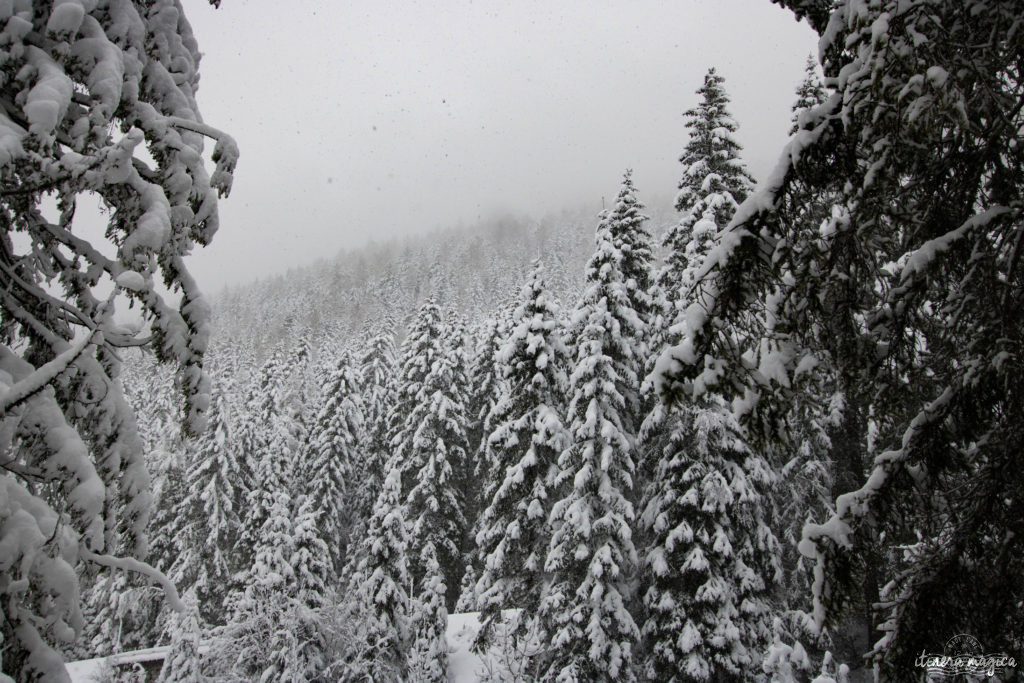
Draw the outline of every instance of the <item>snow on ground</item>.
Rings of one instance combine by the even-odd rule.
[[[70,677],[72,683],[91,683],[96,680],[101,671],[104,660],[103,658],[96,658],[65,663],[66,670]]]
[[[449,614],[446,635],[449,647],[448,678],[453,683],[470,683],[481,680],[481,674],[484,669],[484,662],[479,656],[471,652],[470,648],[480,628],[479,612]]]

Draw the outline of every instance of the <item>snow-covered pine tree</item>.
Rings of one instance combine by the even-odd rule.
[[[287,595],[294,595],[296,583],[295,573],[291,561],[295,548],[295,538],[293,525],[291,519],[291,498],[285,491],[278,491],[263,526],[255,553],[254,563],[249,573],[251,582],[246,591],[248,600],[255,599],[256,590],[269,591]]]
[[[446,587],[444,583],[444,574],[439,564],[433,543],[428,541],[422,545],[420,564],[423,568],[418,590],[413,606],[411,622],[414,636],[408,659],[410,680],[434,683],[442,683],[447,680],[447,670],[448,650],[446,636],[448,613],[446,606]]]
[[[208,244],[218,227],[217,197],[229,192],[238,151],[230,137],[203,123],[195,101],[200,53],[187,20],[172,0],[144,4],[15,4],[6,13],[0,51],[4,76],[0,81],[4,133],[0,149],[3,229],[0,304],[4,312],[0,350],[0,410],[4,416],[4,476],[0,478],[0,541],[9,551],[0,563],[0,598],[4,603],[2,670],[22,679],[68,680],[55,646],[83,627],[74,562],[146,569],[125,558],[145,557],[151,485],[132,413],[119,386],[119,349],[147,345],[159,360],[178,365],[176,383],[184,398],[183,424],[191,433],[201,432],[209,392],[201,365],[209,334],[208,312],[184,259],[195,246]],[[107,206],[105,230],[82,230],[75,211],[78,197],[100,197]],[[116,320],[130,298],[147,323],[134,334]],[[204,138],[215,139],[213,174],[204,164]]]
[[[394,399],[388,414],[389,450],[392,454],[388,464],[396,464],[400,469],[403,500],[412,487],[415,474],[421,464],[413,460],[412,437],[419,425],[410,419],[415,410],[422,407],[425,380],[433,367],[441,362],[443,355],[440,339],[442,323],[440,310],[432,299],[428,299],[421,306],[400,348],[399,366],[394,385]]]
[[[479,562],[479,550],[475,548],[470,555],[470,561],[465,564],[457,599],[454,610],[455,613],[462,613],[476,611],[478,598],[477,589],[477,583],[480,570],[472,563],[475,561]],[[472,528],[469,533],[473,539],[477,538]],[[477,518],[479,524],[481,519]]]
[[[622,316],[619,333],[632,350],[632,359],[626,363],[639,379],[649,354],[648,348],[650,324],[657,312],[657,303],[654,293],[652,238],[644,224],[650,219],[643,213],[644,205],[637,199],[631,170],[626,170],[614,204],[605,216],[610,241],[618,251],[617,265],[621,274],[624,299],[624,305],[617,313]],[[622,378],[617,389],[626,402],[622,415],[629,433],[635,435],[644,417],[644,405],[640,393],[640,383]],[[579,331],[577,327],[572,333],[575,341]]]
[[[665,263],[658,277],[658,283],[670,303],[677,303],[683,291],[694,285],[694,278],[684,273],[698,271],[718,232],[728,224],[738,206],[753,190],[753,181],[740,157],[741,148],[734,138],[738,125],[728,111],[729,98],[724,88],[724,79],[711,67],[697,92],[701,97],[700,104],[685,113],[687,127],[690,131],[689,139],[680,159],[684,169],[675,203],[675,209],[683,214],[681,220],[666,234],[663,244],[666,251]]]
[[[636,312],[640,323],[638,328],[624,333],[630,335],[630,341],[639,362],[636,368],[637,376],[642,382],[636,386],[620,385],[620,391],[627,400],[627,410],[622,414],[628,421],[629,434],[639,437],[646,416],[658,402],[650,386],[644,386],[642,380],[652,368],[652,343],[660,341],[666,321],[666,302],[654,276],[652,248],[653,240],[644,225],[650,218],[643,214],[644,207],[636,198],[631,176],[628,170],[622,187],[609,217],[613,241],[621,244],[621,267],[630,308]],[[637,438],[632,454],[634,465],[634,485],[630,501],[636,506],[652,471],[646,449]]]
[[[462,546],[465,523],[462,511],[461,493],[458,488],[452,464],[460,459],[458,414],[448,410],[453,406],[447,397],[438,389],[430,394],[427,400],[424,428],[417,436],[416,449],[422,451],[423,463],[417,473],[416,479],[406,499],[411,525],[411,549],[418,552],[428,542],[433,544],[442,567],[445,583],[460,581],[465,567]],[[447,600],[453,606],[458,597],[456,583]],[[413,572],[414,578],[419,578],[421,567],[414,567]]]
[[[244,608],[234,612],[226,625],[215,629],[209,651],[204,657],[215,680],[243,681],[279,681],[283,683],[307,683],[312,680],[321,680],[326,666],[324,655],[324,637],[320,630],[321,616],[289,595],[265,586],[251,585],[244,600]]]
[[[321,392],[322,400],[320,407],[311,423],[306,457],[300,465],[303,473],[298,484],[306,493],[308,504],[317,514],[317,526],[320,538],[326,542],[333,572],[337,575],[341,572],[346,558],[352,525],[358,522],[353,504],[356,497],[354,489],[367,483],[356,476],[362,468],[364,438],[362,401],[359,391],[359,379],[346,352],[338,358],[336,367],[325,380]]]
[[[360,606],[369,619],[370,662],[382,662],[387,671],[367,671],[366,674],[377,680],[394,671],[403,676],[407,669],[406,657],[411,643],[409,590],[412,586],[409,570],[409,539],[404,507],[400,495],[401,482],[398,467],[391,470],[384,482],[364,537],[360,564],[349,583],[350,591],[358,596]]]
[[[746,448],[729,413],[720,406],[691,407],[672,423],[675,428],[661,455],[652,492],[641,518],[649,544],[646,554],[648,585],[643,597],[647,616],[642,630],[647,658],[643,668],[647,679],[707,681],[741,677],[758,668],[760,654],[769,642],[768,593],[778,579],[780,550],[768,525],[770,501],[766,494],[773,478],[766,461]]]
[[[827,98],[825,86],[818,74],[819,64],[813,56],[809,55],[806,62],[804,79],[798,86],[796,92],[797,98],[792,107],[792,125],[788,135],[794,135],[802,128],[800,119],[812,117],[811,111],[824,104]]]
[[[480,512],[487,502],[484,498],[495,470],[487,456],[487,439],[492,430],[490,415],[500,396],[504,394],[500,379],[502,367],[496,356],[504,335],[496,318],[488,317],[480,324],[475,347],[469,369],[469,393],[467,405],[467,438],[470,461],[467,470],[472,482],[471,497],[465,501],[470,510],[466,521],[477,520]]]
[[[309,425],[320,403],[320,385],[316,380],[314,369],[317,365],[317,356],[309,340],[309,331],[304,329],[297,337],[294,348],[286,355],[282,375],[277,386],[279,394],[276,403],[278,410],[277,421],[268,450],[278,453],[285,475],[284,482],[286,487],[293,495],[300,487],[296,479],[304,473],[305,446],[309,441]]]
[[[264,539],[264,530],[272,508],[278,504],[281,493],[290,500],[293,493],[292,481],[301,466],[303,447],[306,442],[306,428],[302,420],[303,378],[309,358],[308,346],[301,337],[296,349],[289,353],[280,348],[276,349],[260,369],[249,391],[246,414],[242,416],[240,440],[251,476],[241,521],[241,529],[235,544],[241,570],[235,578],[243,587],[254,582],[248,572],[256,563],[255,557]]]
[[[279,461],[265,457],[271,436],[270,426],[279,410],[277,403],[279,393],[277,386],[283,371],[284,359],[280,349],[275,349],[267,360],[254,372],[237,418],[235,432],[241,456],[241,475],[245,493],[245,500],[239,511],[241,528],[235,546],[236,553],[239,560],[239,570],[235,583],[239,590],[244,590],[246,572],[252,565],[258,540],[272,501],[272,493],[282,487],[283,476]]]
[[[226,616],[224,602],[231,585],[232,574],[240,568],[233,555],[235,541],[240,528],[239,506],[243,499],[237,483],[241,472],[240,458],[230,425],[232,419],[228,400],[219,384],[214,388],[207,429],[195,442],[188,457],[190,464],[185,480],[185,494],[176,511],[177,545],[179,552],[168,574],[181,589],[193,589],[202,618],[209,624],[223,624]]]
[[[285,413],[295,425],[292,429],[302,444],[308,439],[308,428],[319,404],[321,384],[315,370],[318,366],[319,356],[311,341],[311,331],[303,326],[301,332],[297,331],[291,335],[296,339],[293,350],[287,355],[286,381],[282,388],[281,405],[285,408]],[[295,462],[290,470],[295,477],[301,470]]]
[[[646,358],[646,342],[648,335],[648,326],[657,308],[652,293],[654,283],[652,245],[654,240],[645,225],[650,218],[643,213],[645,207],[637,198],[631,170],[626,170],[621,187],[615,201],[606,218],[611,240],[618,248],[621,255],[619,264],[629,307],[635,312],[640,324],[636,329],[623,328],[623,334],[631,334],[634,342],[637,346],[642,359]],[[638,393],[638,387],[632,387],[631,392]]]
[[[126,398],[137,418],[139,436],[143,442],[148,464],[155,481],[160,471],[172,462],[178,464],[183,449],[183,436],[180,419],[180,407],[176,399],[175,384],[175,374],[172,368],[140,353],[128,352],[124,357],[124,364],[120,378]],[[204,356],[204,366],[208,371],[212,361],[212,348]]]
[[[103,568],[94,579],[83,601],[83,611],[86,623],[76,647],[66,649],[65,654],[72,657],[106,656],[121,651],[148,647],[161,639],[166,625],[165,600],[162,591],[136,576],[120,570]]]
[[[635,512],[629,500],[634,468],[631,411],[638,406],[639,371],[642,363],[635,340],[644,325],[639,312],[634,309],[622,264],[624,260],[622,232],[613,225],[621,217],[631,215],[633,189],[627,172],[616,207],[603,214],[596,236],[596,250],[586,268],[587,288],[572,317],[575,366],[570,377],[568,416],[573,444],[560,455],[558,482],[568,492],[553,505],[550,520],[553,532],[544,568],[552,577],[540,605],[540,616],[551,647],[544,677],[565,680],[632,680],[632,653],[640,634],[627,606],[630,579],[638,558],[630,535]]]
[[[324,513],[322,509],[318,509],[312,496],[304,496],[293,514],[294,522],[292,527],[293,543],[293,551],[289,559],[295,579],[295,597],[301,604],[312,609],[324,607],[329,602],[330,588],[338,575],[332,563],[329,544],[321,534],[321,524],[319,519]]]
[[[489,502],[483,513],[476,540],[482,560],[482,572],[475,586],[482,623],[479,644],[485,644],[503,609],[522,608],[527,615],[535,616],[544,584],[544,562],[550,538],[548,520],[553,500],[559,455],[569,447],[572,438],[563,422],[566,405],[568,352],[562,340],[558,309],[545,287],[542,266],[538,260],[529,281],[523,287],[512,319],[510,334],[498,353],[507,389],[488,419],[495,426],[487,441],[487,459],[494,462],[494,470],[502,479],[490,488]],[[519,639],[521,631],[510,635]]]
[[[249,679],[287,681],[297,683],[315,678],[324,667],[324,645],[318,627],[317,608],[325,604],[327,591],[324,578],[330,573],[328,553],[317,532],[315,514],[308,504],[300,505],[296,515],[289,493],[278,491],[261,530],[254,561],[244,593],[232,602],[232,613],[226,625],[218,629],[219,649],[227,651],[227,664],[219,663],[232,674]]]
[[[475,524],[478,507],[475,503],[479,496],[478,486],[474,478],[475,468],[473,460],[474,454],[469,445],[469,429],[475,419],[469,411],[474,388],[469,379],[471,337],[464,315],[454,308],[450,308],[444,318],[446,322],[442,336],[447,380],[445,394],[451,406],[445,410],[451,416],[450,427],[455,429],[445,442],[459,446],[452,454],[451,464],[462,507],[464,530],[461,547],[463,554],[463,568],[474,556],[475,544],[469,534],[469,529]],[[453,589],[454,594],[458,597],[458,587]],[[457,576],[462,576],[461,569]]]
[[[199,613],[197,600],[194,589],[190,589],[181,599],[185,609],[171,618],[171,636],[170,649],[166,656],[156,683],[201,683],[207,680],[202,671],[199,651],[202,634],[202,623]]]
[[[389,438],[388,417],[394,398],[393,385],[396,369],[393,322],[387,318],[385,324],[374,332],[364,353],[359,359],[359,393],[363,403],[364,423],[363,460],[358,469],[360,485],[352,502],[356,506],[356,519],[368,519],[373,511],[373,506],[383,484],[391,452]]]
[[[832,436],[832,454],[840,473],[861,473],[853,488],[836,499],[836,514],[822,524],[805,527],[801,551],[816,561],[813,615],[818,628],[836,628],[854,610],[880,606],[858,638],[869,643],[885,677],[912,670],[915,658],[955,633],[970,633],[992,651],[1013,650],[1024,625],[1021,610],[1005,608],[1024,599],[1020,502],[1024,372],[1016,339],[1024,338],[1024,285],[1018,248],[1022,233],[1021,179],[1024,175],[1020,65],[1024,36],[1014,29],[1020,14],[1017,2],[922,3],[782,0],[818,30],[826,84],[835,91],[791,140],[769,182],[740,208],[707,269],[715,285],[680,343],[661,358],[662,389],[671,398],[714,390],[727,396],[752,441],[778,444],[809,372],[827,359],[845,403],[843,430]],[[814,237],[788,221],[825,194],[836,197],[836,207]],[[733,321],[757,309],[766,324],[751,344],[738,347],[730,333]]]
[[[454,607],[464,566],[462,550],[463,536],[466,532],[462,498],[454,467],[466,462],[465,413],[453,384],[458,381],[458,360],[450,354],[440,335],[444,327],[438,307],[431,299],[423,304],[403,346],[401,374],[397,385],[398,397],[392,413],[395,432],[392,442],[395,463],[401,468],[404,498],[411,527],[410,556],[417,557],[426,543],[433,543],[449,591],[448,604]],[[414,583],[422,577],[422,567],[415,567],[413,573]]]
[[[188,482],[188,472],[182,463],[178,462],[179,458],[175,457],[167,462],[154,476],[154,505],[149,527],[150,546],[147,561],[162,572],[168,572],[181,551],[181,524],[184,520],[180,516],[181,504],[189,489]],[[214,396],[211,406],[216,406],[217,400]]]
[[[651,481],[645,489],[639,537],[644,540],[644,620],[645,675],[651,680],[714,680],[738,676],[755,668],[768,635],[766,594],[778,579],[778,546],[768,525],[772,476],[767,462],[744,445],[738,428],[721,402],[713,400],[670,409],[655,404],[644,423],[643,436]],[[684,168],[676,208],[684,215],[666,237],[667,258],[658,279],[668,305],[665,316],[672,325],[661,329],[661,342],[677,341],[691,307],[699,307],[702,294],[694,287],[706,257],[718,244],[717,237],[753,185],[739,157],[740,147],[731,137],[738,127],[728,114],[722,78],[711,69],[698,93],[702,102],[686,114],[691,137],[681,158]]]

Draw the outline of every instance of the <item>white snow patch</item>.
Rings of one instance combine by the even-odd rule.
[[[54,7],[47,22],[47,31],[53,33],[62,33],[73,35],[79,31],[85,14],[85,9],[79,0],[66,0]]]
[[[926,78],[937,88],[943,88],[948,79],[949,75],[946,70],[939,66],[931,66],[926,72]]]
[[[116,277],[116,284],[122,288],[139,292],[149,291],[149,287],[144,276],[136,271],[125,271]]]
[[[483,670],[483,660],[477,655],[471,652],[470,648],[480,629],[480,612],[449,614],[447,624],[446,637],[449,648],[448,675],[450,682],[469,682],[479,680],[478,671]]]
[[[15,158],[21,156],[24,152],[21,142],[26,133],[23,129],[5,116],[0,113],[0,166],[6,165]]]
[[[27,60],[38,71],[38,79],[29,92],[22,109],[29,122],[29,131],[43,137],[51,135],[64,115],[72,97],[73,85],[62,69],[44,51],[31,46],[26,49]]]

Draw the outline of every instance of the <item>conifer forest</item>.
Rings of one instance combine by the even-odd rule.
[[[792,78],[791,130],[770,174],[754,178],[737,137],[729,83],[714,66],[687,88],[696,104],[681,113],[676,187],[641,187],[625,164],[603,207],[571,207],[536,221],[509,216],[347,251],[332,259],[215,293],[199,291],[190,256],[233,227],[218,214],[251,152],[199,113],[200,49],[180,0],[5,0],[0,9],[0,682],[144,681],[815,681],[1020,680],[1024,657],[1024,11],[1021,0],[770,0],[819,34],[818,50]],[[103,234],[82,232],[75,211],[90,196],[103,208]],[[113,655],[162,647],[158,669],[114,665]],[[71,662],[103,661],[93,678],[76,677]],[[943,654],[966,658],[955,673]]]

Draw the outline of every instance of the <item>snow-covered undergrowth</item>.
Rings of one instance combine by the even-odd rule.
[[[496,645],[482,657],[470,651],[480,627],[479,612],[449,614],[446,635],[449,648],[448,679],[453,683],[469,683],[477,681],[504,680],[503,673],[507,671],[509,663],[500,646]],[[117,654],[110,657],[83,660],[66,663],[66,668],[72,683],[97,683],[109,675],[112,667],[130,669],[133,664],[163,658],[170,650],[170,646],[163,646]]]

